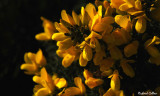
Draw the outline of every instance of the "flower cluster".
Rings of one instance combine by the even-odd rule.
[[[146,62],[154,64],[160,67],[160,50],[157,48],[160,43],[160,38],[151,33],[146,30],[151,21],[160,22],[160,11],[160,0],[152,0],[150,8],[146,0],[117,0],[103,1],[95,0],[95,5],[91,3],[87,4],[85,7],[81,7],[81,13],[79,14],[72,10],[72,15],[67,14],[66,10],[61,10],[61,17],[60,22],[55,22],[53,23],[43,17],[40,17],[43,21],[44,32],[38,34],[34,37],[38,40],[53,40],[57,41],[58,48],[56,51],[57,55],[62,58],[62,66],[66,69],[71,66],[77,61],[79,62],[79,68],[85,70],[82,72],[83,76],[74,77],[74,83],[76,87],[71,86],[67,87],[67,80],[64,78],[58,78],[56,74],[54,74],[51,76],[46,72],[45,66],[47,63],[41,49],[36,53],[37,54],[29,52],[24,55],[25,64],[20,65],[22,70],[26,70],[25,73],[35,75],[32,80],[37,83],[34,89],[34,96],[40,96],[57,94],[57,96],[68,96],[85,95],[87,94],[87,90],[91,90],[95,88],[99,88],[99,92],[100,96],[125,96],[125,91],[121,90],[120,81],[123,77],[118,74],[123,72],[129,78],[134,78],[136,74],[134,65],[139,64],[136,62],[138,54],[142,53],[138,50],[141,48],[146,51],[148,55],[150,55]],[[109,90],[105,90],[102,87],[105,82],[107,77],[111,79],[110,84],[110,88],[106,88]],[[93,74],[92,67],[95,67],[97,72],[99,72],[98,76]],[[58,93],[55,92],[56,88],[59,89],[64,88],[62,87],[66,87]],[[148,9],[150,13],[150,16],[147,15]]]

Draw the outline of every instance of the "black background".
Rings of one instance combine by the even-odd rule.
[[[0,83],[1,91],[5,96],[9,95],[24,96],[31,96],[33,93],[32,89],[33,91],[34,84],[32,80],[32,76],[27,75],[23,73],[24,72],[20,70],[20,65],[24,63],[23,57],[25,52],[36,52],[40,46],[40,45],[36,39],[35,41],[35,34],[42,32],[43,32],[42,23],[40,19],[41,15],[42,16],[54,22],[55,21],[59,22],[59,20],[61,17],[60,13],[62,9],[64,9],[70,14],[73,9],[76,11],[80,11],[81,6],[85,6],[88,2],[94,2],[94,0],[91,1],[87,0],[0,0],[0,41],[1,39],[0,48],[0,79]]]

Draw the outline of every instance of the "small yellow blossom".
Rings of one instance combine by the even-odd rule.
[[[51,38],[54,32],[55,33],[57,31],[54,25],[51,21],[48,20],[43,17],[41,17],[41,19],[43,22],[44,32],[42,33],[37,34],[35,37],[37,40],[51,40]]]
[[[85,79],[85,83],[90,89],[94,89],[93,88],[102,84],[103,84],[104,81],[101,79],[99,79],[93,78],[93,74],[87,70],[85,69],[83,73],[84,76],[86,80]]]
[[[128,76],[132,78],[135,76],[135,73],[133,69],[128,63],[133,63],[135,61],[131,60],[128,60],[124,59],[122,60],[121,60],[120,64],[122,68],[124,73]]]
[[[63,78],[58,78],[56,74],[55,74],[51,77],[47,72],[45,68],[43,67],[40,72],[40,76],[35,76],[33,77],[33,81],[39,84],[40,85],[36,85],[34,89],[34,95],[37,96],[45,96],[53,94],[54,91],[56,87],[59,88],[59,89],[67,86],[67,81]]]
[[[48,74],[45,68],[42,68],[40,74],[40,76],[35,76],[33,77],[33,81],[41,85],[43,87],[41,87],[37,90],[36,91],[34,94],[36,95],[34,96],[46,96],[53,93],[53,92],[55,88],[55,86],[50,75]]]
[[[74,80],[74,82],[77,87],[72,87],[66,88],[66,89],[62,95],[63,96],[70,96],[81,95],[85,94],[86,90],[84,84],[82,83],[82,79],[79,77],[75,77]]]
[[[110,85],[112,90],[115,91],[119,91],[120,89],[120,82],[118,70],[114,70],[113,74],[108,77],[108,78],[112,78],[111,79]]]
[[[138,46],[139,46],[139,42],[137,41],[133,41],[133,42],[124,47],[124,55],[127,57],[129,57],[133,55],[137,54]]]
[[[34,53],[30,53],[32,52],[25,53],[24,58],[25,63],[21,65],[20,69],[22,70],[26,70],[25,73],[28,74],[33,75],[34,74],[38,74],[39,72],[39,68],[45,66],[46,65],[46,61],[45,57],[44,57],[41,49],[40,48],[36,54]]]
[[[118,47],[114,46],[112,46],[112,45],[108,47],[108,49],[110,53],[112,59],[117,60],[121,60],[123,58],[123,54],[122,53]]]

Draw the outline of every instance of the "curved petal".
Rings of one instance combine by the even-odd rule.
[[[34,64],[22,64],[20,67],[21,70],[26,70],[26,72],[28,72],[35,73],[37,70],[37,66]]]
[[[93,21],[94,15],[95,17],[96,11],[95,6],[91,3],[90,3],[86,5],[85,9],[88,14]]]
[[[74,80],[75,85],[81,90],[81,94],[84,94],[86,90],[84,84],[82,83],[82,79],[79,77],[75,77]]]
[[[67,36],[63,33],[54,33],[52,36],[52,40],[61,41],[62,41],[68,38],[68,36]]]
[[[51,94],[50,90],[49,90],[46,88],[42,88],[38,90],[35,94],[35,96],[46,96],[50,94]]]
[[[142,17],[138,19],[136,23],[135,28],[138,33],[144,33],[146,29],[146,21],[144,17]]]
[[[93,74],[89,71],[86,69],[84,69],[83,75],[86,80],[90,77],[93,77]]]
[[[73,11],[72,12],[72,16],[74,20],[75,23],[80,26],[81,23],[80,20],[79,16]]]
[[[102,79],[98,79],[91,77],[89,77],[86,81],[85,79],[85,84],[91,89],[100,85],[103,84],[104,81]]]
[[[92,48],[87,45],[86,45],[83,50],[83,58],[88,61],[90,61],[92,58],[93,53],[92,52]]]
[[[40,48],[36,54],[36,63],[40,66],[45,66],[47,62],[46,63],[46,58],[44,57],[41,49]]]
[[[71,38],[68,38],[62,41],[58,41],[57,43],[57,47],[58,45],[60,50],[65,50],[71,47],[72,46],[72,42]]]
[[[80,54],[79,61],[80,66],[85,67],[86,66],[88,61],[83,58],[83,52]]]
[[[66,89],[64,94],[62,95],[65,96],[70,96],[81,95],[81,90],[79,88],[75,87],[70,87]]]
[[[62,65],[66,68],[70,66],[74,60],[75,56],[70,55],[72,54],[68,54],[63,58],[62,63]]]
[[[42,82],[42,78],[38,76],[34,76],[33,79],[33,81],[39,84],[43,83]]]
[[[38,40],[50,40],[51,38],[51,36],[45,33],[38,33],[40,34],[36,34],[35,38]]]
[[[65,78],[56,78],[54,81],[54,82],[57,88],[58,86],[59,89],[67,86],[67,80],[66,82]]]

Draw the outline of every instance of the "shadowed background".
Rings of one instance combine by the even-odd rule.
[[[5,95],[13,95],[20,96],[18,95],[25,96],[31,96],[33,93],[33,88],[34,84],[32,80],[32,76],[26,75],[20,69],[20,65],[24,62],[23,57],[25,52],[36,52],[41,46],[38,41],[34,38],[37,33],[43,32],[42,23],[40,19],[41,15],[42,16],[54,22],[55,21],[59,22],[59,20],[61,16],[60,14],[62,9],[66,9],[66,11],[70,14],[72,10],[72,9],[79,10],[80,10],[81,6],[92,1],[86,0],[0,0],[0,38],[1,42],[0,47],[0,78],[0,85],[2,89],[1,92],[4,92]]]

